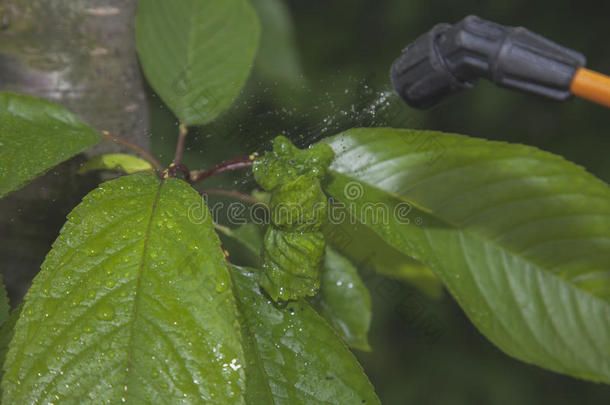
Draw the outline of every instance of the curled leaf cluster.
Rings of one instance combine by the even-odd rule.
[[[260,280],[260,284],[274,300],[291,300],[314,295],[320,285],[320,269],[324,256],[326,241],[321,229],[327,216],[328,204],[322,185],[334,155],[332,149],[324,144],[318,144],[305,150],[297,149],[286,137],[275,138],[273,150],[254,161],[253,171],[256,181],[266,191],[271,192],[270,207],[271,223],[265,234],[263,250],[263,273]]]

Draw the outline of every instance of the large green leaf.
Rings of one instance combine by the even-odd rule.
[[[510,355],[552,370],[596,381],[610,382],[610,192],[608,186],[579,167],[557,156],[533,148],[440,133],[389,129],[356,129],[327,140],[338,156],[332,167],[332,180],[328,187],[330,194],[352,206],[359,219],[395,248],[420,260],[432,268],[443,281],[476,326],[493,342]],[[406,202],[412,207],[409,223],[401,220],[381,221],[366,206],[382,204],[391,212]],[[355,199],[353,188],[360,189]]]
[[[242,403],[244,386],[243,358],[236,312],[227,265],[209,215],[192,221],[188,214],[194,209],[207,209],[196,192],[185,183],[175,179],[160,181],[152,175],[140,174],[120,178],[102,185],[87,196],[71,214],[28,293],[5,364],[3,404],[43,403],[182,403]]]
[[[326,252],[319,293],[313,300],[314,306],[323,317],[335,328],[350,347],[366,351],[371,349],[368,342],[368,333],[372,317],[371,298],[367,288],[360,277],[356,268],[345,258],[330,248],[326,248]]]
[[[64,108],[44,100],[24,95],[15,94],[7,92],[0,92],[0,197],[19,188],[36,177],[58,164],[96,144],[101,140],[101,136],[93,129],[80,121],[70,112]]]
[[[257,279],[260,274],[249,270],[235,267],[231,273],[239,310],[241,314],[242,336],[246,360],[246,375],[247,379],[246,402],[253,405],[266,404],[379,404],[373,388],[353,355],[341,341],[332,328],[303,300],[288,303],[282,307],[274,303],[260,292]]]
[[[247,0],[140,0],[136,22],[136,36],[138,52],[144,73],[151,85],[182,123],[186,125],[198,125],[210,122],[231,105],[248,77],[257,49],[260,29],[256,13]]]

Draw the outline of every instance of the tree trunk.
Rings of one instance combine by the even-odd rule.
[[[148,113],[143,82],[136,57],[134,27],[137,0],[0,0],[0,89],[42,97],[67,107],[83,120],[98,130],[106,130],[148,149]],[[76,176],[73,171],[83,162],[83,157],[77,157],[55,169],[23,189],[0,201],[0,263],[13,305],[21,298],[40,266],[68,213],[95,184],[96,180],[93,176]],[[86,155],[123,151],[120,146],[107,142],[103,142]]]

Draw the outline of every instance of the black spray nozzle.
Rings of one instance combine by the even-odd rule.
[[[438,24],[431,30],[417,39],[403,50],[402,54],[394,63],[391,70],[391,77],[395,89],[408,105],[422,109],[431,107],[447,96],[461,89],[473,87],[479,78],[485,78],[500,86],[532,93],[556,100],[564,100],[570,97],[570,84],[577,69],[585,65],[586,61],[582,54],[563,47],[536,34],[522,27],[507,27],[469,15],[457,24]]]

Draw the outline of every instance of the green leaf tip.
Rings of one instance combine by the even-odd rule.
[[[18,189],[55,166],[84,151],[101,141],[102,137],[93,128],[82,122],[72,113],[63,107],[45,100],[30,96],[6,92],[0,92],[0,198]]]
[[[287,138],[280,136],[274,140],[273,150],[255,160],[253,170],[256,181],[265,190],[271,192],[270,207],[272,223],[265,235],[263,250],[263,265],[264,273],[260,280],[262,286],[273,299],[292,300],[315,294],[320,284],[320,270],[324,255],[326,240],[321,230],[327,216],[328,206],[327,198],[321,186],[334,156],[332,149],[327,145],[319,144],[304,150],[297,149]]]
[[[147,161],[132,155],[126,154],[106,154],[93,158],[84,164],[78,171],[79,174],[85,174],[92,171],[101,170],[112,170],[122,172],[128,174],[132,174],[140,172],[150,172],[154,171],[152,165]]]

